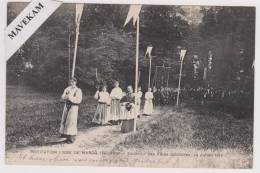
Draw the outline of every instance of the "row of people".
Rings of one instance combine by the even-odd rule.
[[[115,85],[110,94],[108,93],[107,88],[106,86],[103,86],[101,91],[97,90],[94,96],[94,97],[98,102],[96,111],[93,119],[92,122],[98,124],[102,125],[107,124],[117,124],[123,120],[132,119],[141,114],[141,110],[140,112],[142,93],[141,88],[138,88],[138,90],[137,94],[133,93],[133,89],[131,85],[127,87],[127,91],[126,93],[122,91],[122,90],[119,86],[119,82],[117,81],[116,80]],[[143,114],[151,115],[153,110],[153,94],[151,88],[149,88],[147,92],[145,94],[145,102],[144,107]]]
[[[98,100],[97,108],[92,122],[99,124],[105,124],[108,122],[117,122],[121,121],[121,132],[130,132],[137,128],[135,128],[137,116],[140,114],[140,107],[141,103],[142,93],[140,87],[137,94],[134,93],[132,86],[127,86],[127,91],[125,94],[119,86],[119,82],[115,82],[115,86],[109,95],[105,86],[102,87],[102,91],[96,91],[94,98]],[[59,131],[62,138],[66,138],[66,143],[73,143],[77,134],[77,126],[79,105],[82,101],[82,93],[81,89],[77,87],[77,80],[73,77],[69,82],[69,86],[65,89],[60,99],[65,103],[64,106]],[[151,115],[153,111],[153,95],[152,90],[150,87],[145,94],[145,101],[143,114]]]
[[[157,89],[155,86],[153,89],[154,95],[155,105],[162,106],[167,105],[171,105],[175,104],[177,93],[177,89],[175,88],[165,87],[161,86],[161,87]]]

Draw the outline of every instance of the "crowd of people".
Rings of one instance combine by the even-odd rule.
[[[144,95],[140,86],[135,94],[132,86],[128,86],[125,93],[120,87],[119,81],[115,81],[114,86],[110,93],[107,90],[107,86],[103,85],[100,89],[98,88],[94,96],[97,101],[97,107],[93,118],[92,123],[99,125],[121,125],[121,132],[125,133],[133,131],[136,129],[136,120],[143,115],[149,116],[153,114],[154,104],[156,106],[175,105],[177,97],[178,90],[177,88],[163,87],[164,86],[158,87],[148,88]],[[75,137],[77,133],[77,121],[79,105],[82,100],[82,90],[76,86],[77,80],[74,78],[70,80],[69,86],[64,91],[61,98],[65,103],[61,120],[60,131],[61,137],[65,137],[68,143],[72,143],[75,141]],[[180,90],[181,94],[181,99],[187,99],[201,102],[202,105],[207,101],[217,101],[225,99],[229,99],[238,94],[237,90],[226,90],[208,85],[204,87],[200,86],[194,87],[184,88]],[[240,94],[243,91],[239,91]]]
[[[153,87],[154,99],[155,105],[158,106],[172,105],[175,104],[178,90],[177,88],[164,87],[162,86],[160,87]]]

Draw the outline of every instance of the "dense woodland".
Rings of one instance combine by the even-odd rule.
[[[251,7],[201,7],[202,21],[197,25],[188,22],[184,16],[188,14],[179,6],[143,6],[140,15],[140,85],[147,88],[149,62],[148,58],[144,58],[147,45],[153,45],[153,49],[152,78],[155,72],[155,66],[165,65],[173,68],[170,72],[170,87],[176,87],[179,73],[180,63],[178,48],[187,48],[187,54],[184,60],[183,82],[182,87],[188,88],[207,83],[215,87],[232,90],[239,89],[248,92],[248,97],[253,98],[254,72],[252,65],[255,54],[255,9]],[[128,5],[85,5],[81,21],[75,74],[81,88],[86,89],[94,89],[96,81],[95,69],[98,68],[98,79],[111,87],[113,80],[120,80],[122,87],[134,83],[136,29],[130,24],[124,28],[123,26],[129,7]],[[72,62],[75,34],[75,5],[65,5],[61,6],[19,50],[7,63],[7,84],[29,85],[40,91],[60,92],[67,84],[69,76],[69,66]],[[213,52],[212,71],[207,80],[203,82],[203,68],[207,66],[208,50]],[[199,72],[199,78],[194,81],[193,74],[193,55],[198,55],[200,63]],[[12,21],[20,11],[8,4],[8,23]],[[70,40],[70,53],[71,60],[69,64],[69,38]]]

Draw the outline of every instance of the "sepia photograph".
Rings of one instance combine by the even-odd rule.
[[[9,29],[6,37],[11,40],[4,44],[7,51],[6,68],[6,104],[5,127],[5,162],[9,165],[71,165],[118,167],[179,168],[253,169],[254,152],[254,92],[256,7],[252,6],[222,6],[130,4],[91,4],[59,3],[46,19],[18,48],[10,42],[23,35],[29,25],[48,7],[39,1],[28,11],[29,2],[7,2],[7,25]],[[26,16],[15,26],[13,21],[24,12]]]

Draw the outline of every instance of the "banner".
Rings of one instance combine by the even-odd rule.
[[[148,46],[147,49],[145,56],[146,56],[148,53],[149,57],[151,57],[151,52],[153,48],[154,47]]]
[[[186,54],[187,50],[183,50],[185,49],[181,50],[180,54],[180,58],[182,62]]]
[[[29,4],[8,26],[5,30],[5,41],[6,49],[5,47],[6,53],[6,61],[19,49],[46,20],[62,3],[62,2],[51,0],[33,0],[33,1],[29,3]]]
[[[80,24],[80,20],[82,15],[84,4],[76,4],[76,16],[75,14],[76,18],[76,25],[79,25]]]
[[[141,5],[130,5],[129,11],[125,22],[124,25],[125,27],[133,17],[133,24],[134,26],[136,22],[138,17],[139,17],[139,14],[141,10]]]

